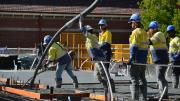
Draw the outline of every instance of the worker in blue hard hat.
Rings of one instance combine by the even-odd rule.
[[[48,54],[48,62],[47,60],[46,65],[51,64],[49,63],[54,62],[56,63],[57,61],[56,74],[55,78],[56,82],[56,86],[57,88],[61,88],[62,82],[62,74],[65,69],[66,71],[73,81],[74,87],[77,88],[78,88],[78,82],[77,78],[72,71],[71,58],[68,53],[66,49],[64,47],[60,42],[54,42],[50,48],[49,47]],[[44,38],[43,45],[47,46],[46,45],[51,41],[52,37],[50,35],[46,35]]]
[[[169,25],[167,28],[167,30],[166,30],[170,38],[172,38],[172,39],[169,44],[169,60],[172,65],[180,65],[180,37],[176,35],[176,31],[174,26],[173,25]],[[172,82],[173,88],[178,88],[179,83],[180,71],[180,67],[172,67]]]
[[[150,23],[148,27],[149,28],[148,32],[152,34],[152,37],[149,39],[150,43],[149,42],[150,46],[150,52],[151,50],[152,57],[154,64],[168,64],[168,48],[166,42],[166,38],[164,34],[165,33],[163,33],[158,30],[159,28],[158,23],[157,21],[154,21],[150,22]],[[160,95],[162,94],[165,87],[167,87],[164,94],[163,98],[167,98],[168,96],[168,83],[166,79],[165,78],[165,74],[167,67],[165,66],[161,66],[157,65],[156,68],[156,72],[158,80],[159,89],[159,93],[158,98],[159,96],[160,98],[159,94]]]
[[[129,24],[130,22],[131,24],[132,29],[134,29],[131,34],[129,38],[130,50],[130,58],[127,64],[130,65],[129,71],[130,73],[130,78],[132,85],[131,83],[130,87],[132,98],[132,100],[140,100],[139,97],[140,93],[142,93],[142,99],[146,101],[147,99],[147,81],[145,77],[145,73],[146,67],[145,65],[138,65],[138,63],[145,64],[147,63],[148,47],[148,37],[146,31],[144,30],[142,25],[140,21],[141,21],[141,18],[139,14],[137,13],[133,14],[132,14],[129,20]]]
[[[100,29],[99,38],[100,49],[102,50],[105,55],[105,62],[110,62],[112,55],[111,45],[112,43],[112,35],[109,29],[108,30],[108,25],[105,19],[100,19],[98,23]],[[114,81],[112,78],[110,79],[112,91],[115,92],[115,86]],[[109,63],[104,63],[106,69],[108,74],[109,74]]]

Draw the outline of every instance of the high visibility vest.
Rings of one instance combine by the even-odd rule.
[[[130,58],[131,60],[136,62],[139,63],[145,63],[147,62],[148,46],[148,39],[147,34],[144,30],[140,28],[136,28],[133,32],[132,30],[132,34],[131,34],[129,39],[130,47]]]
[[[64,47],[61,43],[53,43],[48,52],[48,60],[53,61],[58,59],[59,58],[60,58],[66,54],[67,54],[67,52]]]
[[[90,33],[87,33],[86,36],[86,47],[87,49],[94,48],[99,48],[98,39],[99,38],[95,35]]]
[[[152,55],[153,61],[154,63],[160,61],[162,64],[167,63],[168,63],[168,59],[169,61],[168,56],[168,49],[167,48],[165,35],[161,32],[157,32],[149,39],[152,41],[152,45],[150,45],[150,50]]]
[[[104,31],[106,32],[101,32],[99,35],[99,44],[103,44],[104,42],[108,42],[110,45],[112,42],[112,35],[110,31],[108,30]]]
[[[174,61],[172,62],[176,61],[180,61],[180,38],[178,37],[173,38],[170,42],[169,47],[169,58],[171,62]]]

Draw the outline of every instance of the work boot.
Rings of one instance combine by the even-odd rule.
[[[106,87],[104,87],[104,93],[105,97],[104,101],[109,101],[108,98],[108,88]]]
[[[178,88],[179,82],[179,77],[174,75],[172,77],[172,82],[173,88]]]
[[[113,79],[110,79],[110,80],[112,91],[113,93],[117,92],[115,90],[115,84]]]
[[[139,86],[137,85],[131,85],[130,87],[132,100],[137,100],[138,101],[139,99]]]
[[[98,79],[103,87],[104,90],[108,89],[108,86],[106,80],[100,79]]]
[[[56,88],[61,88],[62,83],[62,79],[58,79],[57,81],[56,79]]]
[[[73,82],[74,88],[78,88],[78,81],[76,76],[75,76],[71,79],[73,79]]]
[[[147,85],[140,85],[140,87],[139,85],[140,89],[143,99],[141,100],[146,101],[147,101]]]

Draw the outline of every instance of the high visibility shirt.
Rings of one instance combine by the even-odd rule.
[[[53,43],[48,52],[48,60],[53,61],[58,59],[59,58],[60,58],[66,54],[67,54],[67,52],[64,47],[61,43]]]
[[[173,62],[180,61],[180,38],[178,37],[173,38],[170,42],[169,47],[169,58],[171,62]]]
[[[129,39],[130,47],[130,60],[134,61],[138,63],[145,63],[147,62],[148,46],[148,38],[147,34],[144,29],[140,28],[137,28],[131,32],[133,33],[131,34]]]
[[[86,36],[86,47],[87,49],[94,48],[99,48],[98,39],[99,38],[95,35],[90,33],[87,33]]]
[[[104,44],[102,43],[106,42],[110,44],[112,43],[112,35],[110,31],[108,30],[104,31],[106,32],[101,32],[99,35],[99,44]]]
[[[161,32],[156,32],[150,39],[153,45],[151,45],[151,49],[167,49],[166,40],[166,39],[165,35]]]
[[[161,32],[156,32],[150,39],[152,43],[152,45],[150,45],[150,49],[152,56],[154,62],[161,61],[167,62],[168,60],[168,55],[166,41],[165,35]]]
[[[99,35],[99,40],[100,48],[104,54],[107,61],[109,61],[111,59],[112,55],[111,45],[112,41],[112,35],[110,31],[108,30],[104,31],[106,32],[101,32]]]

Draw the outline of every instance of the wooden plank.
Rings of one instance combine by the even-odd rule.
[[[45,94],[37,93],[33,92],[20,89],[12,88],[10,87],[0,86],[0,90],[3,91],[19,95],[28,97],[36,99],[50,99],[62,96],[66,96],[81,97],[89,97],[90,94],[86,92],[76,91],[74,92],[76,93],[63,93],[49,94]]]
[[[11,93],[20,95],[32,98],[39,99],[40,99],[40,94],[38,93],[31,92],[19,89],[9,87],[1,86],[0,85],[0,90],[3,91]]]
[[[92,93],[91,92],[89,98],[92,99],[96,100],[105,101],[105,96],[103,95]]]
[[[0,82],[6,83],[8,80],[7,78],[0,78]]]

